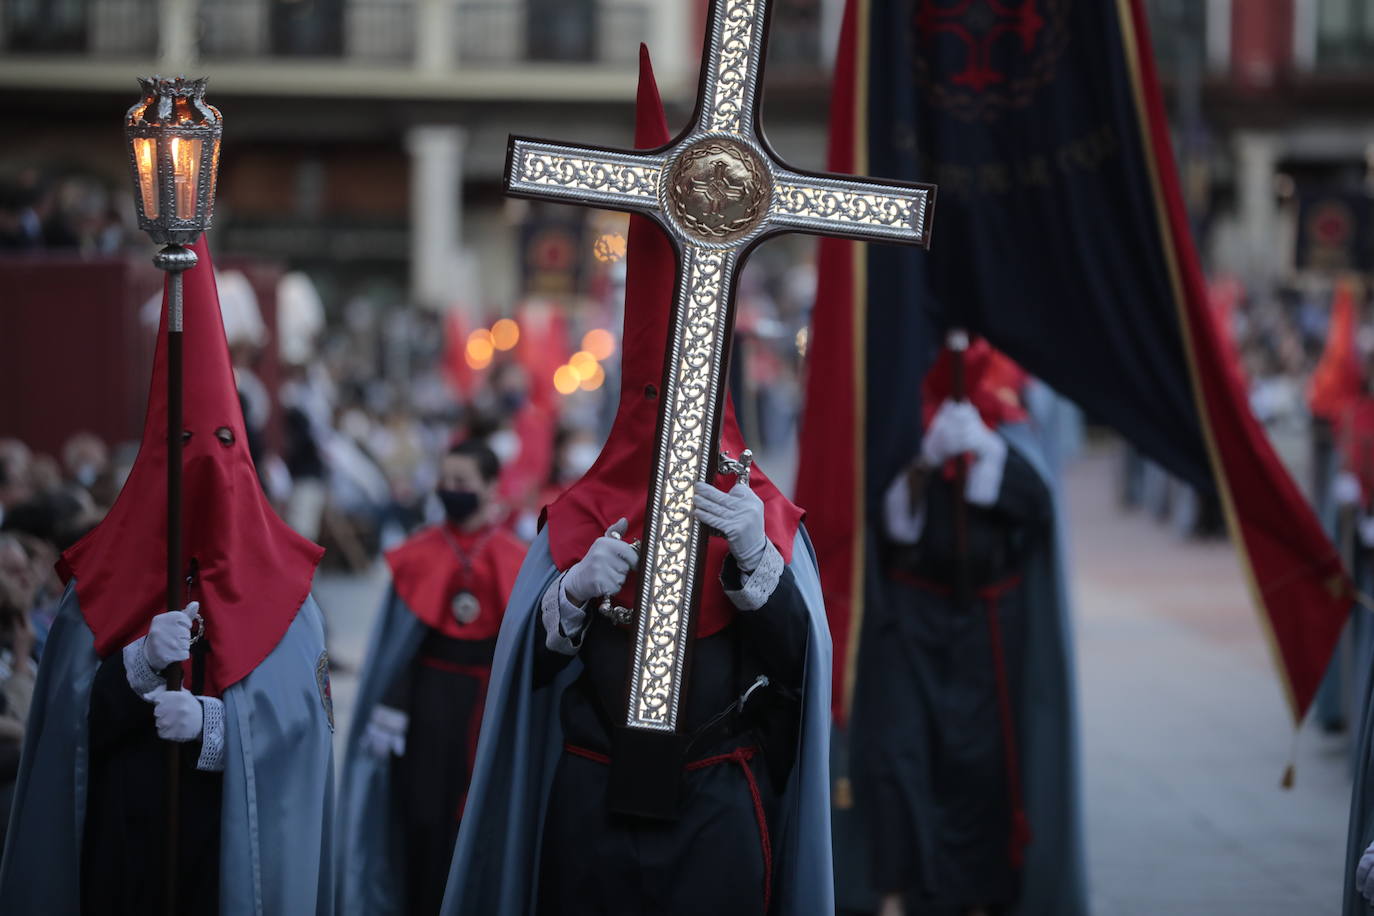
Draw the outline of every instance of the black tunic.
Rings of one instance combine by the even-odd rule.
[[[122,654],[118,650],[100,664],[92,686],[89,716],[90,766],[82,858],[82,912],[88,916],[126,916],[164,913],[166,819],[164,793],[168,743],[157,737],[153,706],[134,693],[127,680]],[[218,913],[222,774],[198,771],[195,766],[202,749],[199,740],[180,745],[181,800],[178,851],[178,912],[196,916]],[[201,658],[209,646],[203,639],[193,648],[193,658]],[[194,693],[200,685],[187,685]]]
[[[870,831],[875,887],[881,893],[904,893],[913,913],[937,913],[979,905],[1006,905],[1018,899],[1020,881],[1011,850],[1015,768],[1009,769],[1009,748],[1004,739],[1000,686],[1006,689],[1013,720],[1019,721],[1024,629],[1028,624],[1027,594],[1018,579],[1037,540],[1048,535],[1052,517],[1051,495],[1035,470],[1013,450],[1008,453],[1000,494],[992,507],[967,506],[967,576],[973,597],[963,605],[954,596],[958,553],[954,533],[955,489],[952,481],[937,473],[929,477],[924,494],[926,518],[921,538],[916,545],[884,544],[881,549],[889,600],[868,610],[854,710],[854,792]],[[994,614],[1002,645],[1003,685],[999,681],[990,614]]]
[[[383,704],[409,713],[405,754],[392,762],[392,784],[401,835],[407,900],[406,914],[433,914],[439,912],[471,774],[482,711],[496,640],[461,640],[430,629],[413,660],[387,692]]]
[[[540,867],[539,912],[545,916],[673,914],[763,915],[765,891],[772,880],[772,850],[782,848],[776,830],[778,802],[795,756],[807,635],[807,610],[789,567],[766,604],[755,610],[738,612],[724,630],[696,641],[681,714],[682,732],[687,738],[679,819],[666,823],[610,813],[607,803],[610,724],[622,718],[632,632],[616,627],[592,609],[579,654],[585,669],[563,695],[561,717],[566,743],[581,753],[565,751],[557,768],[545,823]],[[540,681],[545,681],[571,658],[547,650],[541,619],[536,650]],[[770,686],[753,693],[743,716],[710,722],[728,709],[761,674],[770,678]],[[739,588],[738,569],[730,557],[721,580],[730,588]]]

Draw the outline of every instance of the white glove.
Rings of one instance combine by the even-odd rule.
[[[1374,842],[1362,854],[1358,863],[1355,876],[1355,888],[1370,904],[1374,904]]]
[[[592,599],[616,594],[620,592],[630,571],[638,565],[639,557],[636,548],[611,534],[624,535],[628,529],[627,519],[622,518],[609,529],[606,535],[597,539],[584,557],[567,571],[562,579],[564,593],[569,600],[577,604],[583,604]]]
[[[1331,493],[1333,501],[1340,507],[1348,507],[1360,504],[1362,500],[1362,487],[1358,476],[1348,471],[1343,470],[1338,473],[1332,482]]]
[[[899,544],[914,545],[920,541],[926,519],[926,505],[923,497],[913,513],[911,503],[910,474],[904,469],[891,483],[884,494],[884,516],[887,534],[890,539]]]
[[[697,520],[715,529],[725,536],[741,571],[748,574],[756,569],[768,545],[764,524],[764,504],[746,483],[738,483],[727,492],[703,482],[696,482],[695,487],[693,513]]]
[[[375,757],[383,758],[389,755],[404,756],[406,747],[406,737],[408,729],[408,713],[385,705],[379,705],[374,708],[362,739],[363,747]]]
[[[989,506],[995,503],[1000,490],[1005,464],[1007,446],[1004,440],[984,423],[976,408],[969,401],[946,401],[941,406],[923,439],[921,457],[927,467],[937,467],[954,457],[965,454],[974,455],[974,463],[969,470],[964,497],[974,505]]]
[[[159,738],[182,743],[193,741],[199,738],[203,730],[204,714],[200,700],[188,690],[169,691],[164,687],[157,687],[143,698],[155,705],[154,713]]]
[[[1000,438],[983,421],[976,407],[967,401],[956,401],[946,400],[937,412],[923,438],[921,456],[927,467],[937,467],[956,456],[968,453],[981,457],[996,449]]]
[[[946,400],[941,405],[922,437],[920,459],[929,468],[939,467],[960,453],[956,439],[960,429],[958,418],[958,402]]]
[[[199,602],[192,602],[183,610],[172,611],[157,615],[153,618],[143,649],[149,667],[155,671],[161,671],[173,663],[186,660],[190,655],[190,649],[192,622],[199,609]]]
[[[1374,515],[1365,515],[1360,518],[1358,522],[1357,529],[1359,540],[1362,546],[1366,548],[1374,548]]]

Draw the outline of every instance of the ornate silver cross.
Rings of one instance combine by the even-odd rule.
[[[674,242],[678,257],[677,287],[641,556],[634,653],[625,722],[627,730],[675,732],[706,540],[691,514],[694,482],[714,479],[737,276],[748,254],[762,239],[789,231],[928,247],[935,192],[934,185],[875,181],[856,177],[812,174],[790,168],[770,150],[758,120],[762,63],[766,49],[770,0],[712,0],[696,111],[688,129],[667,146],[651,152],[619,151],[512,136],[507,154],[506,191],[510,195],[633,212],[652,218]]]

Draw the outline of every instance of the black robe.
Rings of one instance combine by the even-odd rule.
[[[1021,704],[1015,685],[1021,684],[1028,598],[1018,579],[1038,540],[1052,536],[1053,497],[1035,470],[1011,448],[996,504],[988,507],[967,506],[967,580],[971,597],[964,605],[954,595],[958,554],[954,532],[955,486],[939,471],[928,476],[924,494],[926,517],[920,540],[912,546],[886,542],[879,553],[890,583],[888,606],[873,609],[861,659],[870,685],[856,699],[854,765],[856,801],[866,813],[876,891],[904,894],[912,913],[956,913],[972,905],[1009,905],[1019,897],[1020,877],[1016,862],[1019,779],[1015,739]]]
[[[128,683],[122,652],[117,651],[101,662],[92,685],[89,716],[90,773],[82,852],[82,912],[88,916],[164,913],[166,827],[165,780],[168,744],[157,736],[153,705],[136,695]],[[198,740],[180,745],[180,805],[177,902],[179,913],[195,916],[218,913],[222,773],[196,770],[202,743]],[[193,647],[193,679],[186,687],[198,693],[199,661],[210,647],[203,639]]]
[[[391,774],[405,873],[406,913],[433,914],[440,909],[472,769],[484,701],[496,640],[463,640],[429,629],[411,665],[404,669],[385,695],[383,704],[409,713],[405,754],[392,762]]]
[[[563,696],[561,714],[566,747],[557,768],[545,822],[539,881],[539,912],[545,916],[615,916],[711,914],[765,914],[765,896],[771,886],[776,809],[795,755],[808,627],[807,611],[790,569],[785,569],[770,599],[759,609],[737,612],[729,626],[695,643],[681,714],[681,733],[688,736],[678,820],[664,822],[611,813],[608,807],[610,724],[622,720],[632,632],[615,626],[589,606],[589,621],[579,653],[584,670]],[[545,683],[572,658],[547,650],[541,619],[536,650],[537,679]],[[769,678],[769,686],[753,692],[742,716],[726,713],[761,674]],[[730,590],[739,589],[739,573],[732,557],[727,559],[720,583]]]

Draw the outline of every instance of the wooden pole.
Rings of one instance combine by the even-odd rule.
[[[965,492],[968,471],[967,456],[961,455],[956,457],[954,485],[955,496],[954,509],[954,532],[956,552],[955,587],[956,601],[962,610],[972,607],[971,571],[969,567],[968,516]],[[967,389],[965,355],[969,345],[969,337],[967,331],[961,328],[953,328],[947,333],[946,344],[951,356],[951,396],[957,403],[967,399]]]
[[[167,508],[166,607],[168,611],[180,609],[185,604],[183,592],[182,536],[183,338],[183,272],[196,265],[197,257],[192,250],[176,245],[169,245],[156,256],[155,265],[168,272],[167,419]],[[179,742],[168,741],[163,800],[166,808],[165,845],[165,912],[171,916],[177,913],[177,896],[180,813],[180,777],[182,746]],[[165,672],[166,690],[175,691],[182,689],[182,664],[176,661]]]

